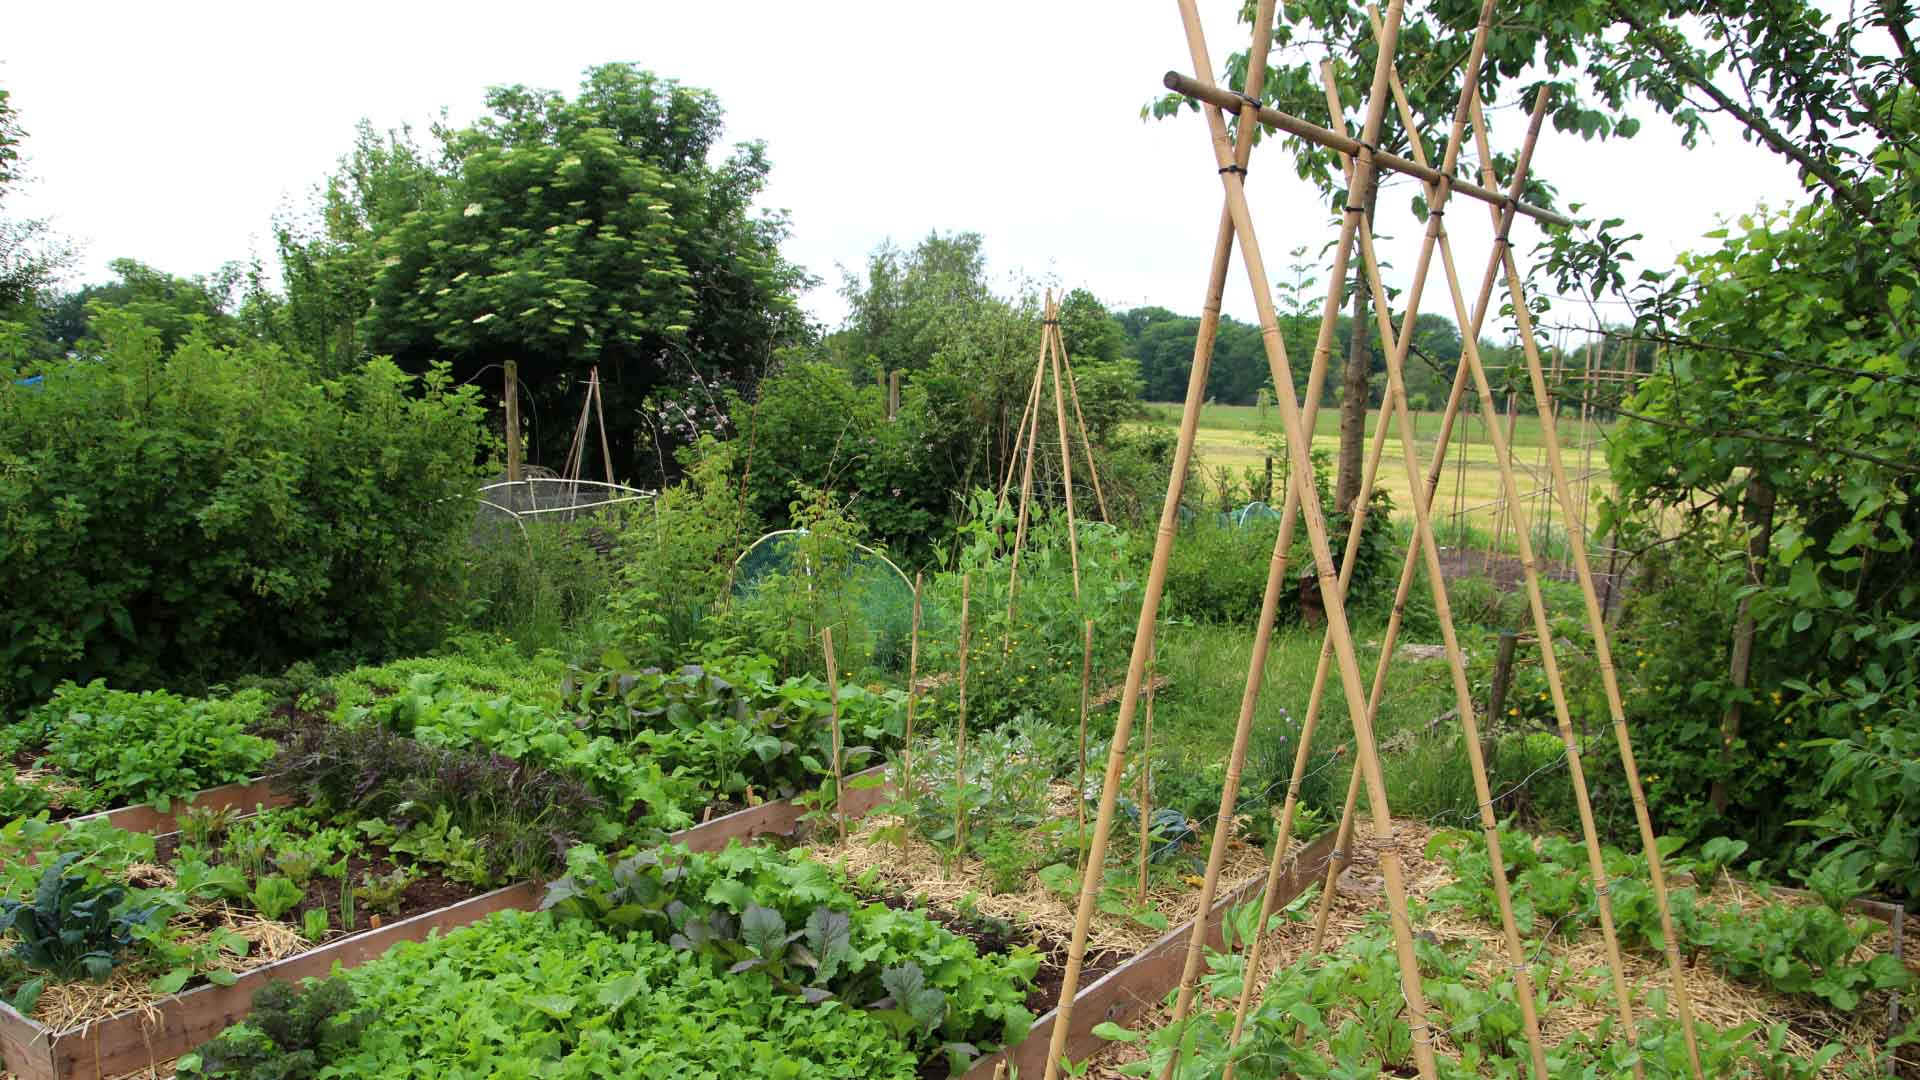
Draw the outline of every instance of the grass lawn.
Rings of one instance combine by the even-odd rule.
[[[1499,528],[1507,534],[1506,548],[1512,549],[1512,518],[1501,524],[1497,516],[1503,493],[1490,437],[1477,413],[1457,423],[1434,505],[1438,522],[1455,521],[1476,533],[1483,545],[1487,534]],[[1264,476],[1264,457],[1276,451],[1280,411],[1274,407],[1206,405],[1202,410],[1196,445],[1203,483],[1209,492],[1218,492],[1222,468],[1241,492],[1246,478]],[[1549,479],[1541,426],[1536,416],[1517,417],[1513,437],[1516,474],[1536,536],[1564,529],[1564,515],[1556,501],[1536,494]],[[1586,427],[1590,453],[1584,446],[1577,411],[1558,420],[1563,464],[1577,489],[1583,472],[1593,471],[1587,487],[1595,498],[1608,484],[1605,456],[1606,425],[1591,423]],[[1390,432],[1376,482],[1393,496],[1397,515],[1411,520],[1411,498],[1396,424]],[[1438,412],[1416,414],[1417,475],[1424,479],[1432,455],[1440,419]],[[1313,447],[1338,455],[1338,411],[1324,406],[1317,417]],[[1148,424],[1174,427],[1181,408],[1174,404],[1148,404]],[[1369,412],[1367,433],[1370,439],[1380,416],[1378,409]],[[1576,504],[1587,492],[1575,491]]]

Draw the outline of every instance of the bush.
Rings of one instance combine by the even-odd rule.
[[[380,359],[339,380],[319,381],[265,344],[218,347],[199,334],[165,355],[158,331],[124,310],[99,315],[100,356],[47,365],[42,383],[22,387],[0,369],[0,626],[0,711],[17,711],[46,697],[59,682],[109,677],[116,685],[192,687],[325,654],[392,653],[429,643],[457,602],[460,554],[488,447],[477,390],[451,387],[442,368],[418,380]]]
[[[746,509],[729,476],[736,445],[705,437],[681,456],[688,478],[659,494],[651,511],[633,513],[619,539],[617,585],[609,598],[609,636],[638,660],[667,665],[703,640],[703,623],[727,590],[735,559],[758,534],[757,519]]]
[[[1169,565],[1162,612],[1165,617],[1251,626],[1258,620],[1279,520],[1250,520],[1239,526],[1204,510],[1176,538]],[[1347,596],[1349,609],[1357,609],[1369,602],[1377,588],[1392,588],[1392,499],[1384,488],[1375,488]],[[1302,588],[1316,589],[1313,560],[1304,522],[1297,522],[1290,548],[1286,580],[1279,597],[1277,625],[1285,626],[1300,622]],[[1323,505],[1336,570],[1343,558],[1352,515],[1333,513],[1330,505]],[[1142,561],[1150,556],[1152,533],[1134,534]]]

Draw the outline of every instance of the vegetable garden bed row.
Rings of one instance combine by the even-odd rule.
[[[156,1009],[132,1009],[57,1032],[0,1002],[0,1057],[20,1080],[65,1080],[114,1076],[175,1058],[246,1016],[254,994],[270,982],[325,976],[335,966],[352,967],[384,954],[391,946],[466,925],[502,910],[531,910],[539,906],[544,890],[536,882],[520,882],[435,910],[355,934],[248,971],[227,986],[206,985],[164,1000]],[[741,810],[674,833],[672,839],[694,851],[719,851],[731,841],[793,835],[805,811],[788,798]],[[884,772],[877,768],[850,778],[844,811],[851,819],[863,816],[886,799],[886,790],[875,782]],[[209,790],[186,802],[203,807],[245,807],[286,797],[262,795],[261,781]],[[138,806],[95,816],[130,831],[172,828],[174,815]]]

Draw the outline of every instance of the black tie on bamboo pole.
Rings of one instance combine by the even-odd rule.
[[[1366,776],[1377,836],[1387,845],[1380,860],[1393,921],[1392,927],[1416,1064],[1423,1078],[1435,1076],[1432,1037],[1414,958],[1404,883],[1393,843],[1391,818],[1370,725],[1365,718],[1365,699],[1343,600],[1338,588],[1324,519],[1313,483],[1314,472],[1297,401],[1289,389],[1278,397],[1292,461],[1291,482],[1299,487],[1308,538],[1319,579],[1320,593],[1355,731],[1359,762]],[[1260,319],[1263,339],[1275,388],[1294,386],[1271,295],[1271,290],[1246,201],[1241,173],[1228,168],[1226,124],[1217,110],[1202,110],[1211,130],[1214,152]],[[1391,5],[1374,75],[1374,86],[1341,240],[1336,246],[1336,266],[1344,263],[1355,223],[1373,179],[1372,142],[1376,141],[1384,113],[1387,81],[1402,12],[1400,0]],[[1210,61],[1192,0],[1181,0],[1180,7],[1199,84],[1211,85]]]
[[[1613,662],[1605,612],[1594,584],[1584,530],[1576,538],[1569,529],[1571,549],[1621,759],[1649,867],[1650,883],[1661,921],[1672,987],[1694,1078],[1703,1078],[1690,995],[1672,917],[1662,860],[1636,763]],[[1496,246],[1515,312],[1516,322],[1536,400],[1544,411],[1545,399],[1539,356],[1521,279],[1510,246],[1503,238]],[[1569,498],[1552,421],[1543,412],[1543,434],[1550,468],[1559,480],[1556,486],[1563,500]],[[1490,162],[1483,117],[1476,102],[1474,116],[1477,145],[1483,160]]]
[[[1042,1080],[1052,1080],[1063,1056],[1099,878],[1132,721],[1139,706],[1142,677],[1152,644],[1186,478],[1191,462],[1236,231],[1231,200],[1223,202],[1170,474],[1158,525],[1108,760],[1088,865],[1083,868],[1082,890],[1055,1023]],[[1249,93],[1256,93],[1265,73],[1275,0],[1258,0],[1248,85]],[[1232,155],[1243,173],[1255,140],[1249,100]]]

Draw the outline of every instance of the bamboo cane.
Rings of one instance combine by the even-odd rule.
[[[591,391],[603,454],[603,464],[606,474],[606,481],[610,484],[616,483],[608,436],[604,416],[603,395],[597,365],[592,369],[591,382]]]
[[[1053,392],[1062,466],[1062,472],[1068,527],[1068,539],[1074,596],[1077,603],[1080,597],[1080,576],[1077,543],[1077,523],[1071,471],[1072,459],[1070,453],[1061,368],[1061,359],[1065,351],[1064,342],[1060,329],[1058,305],[1053,305],[1050,310],[1048,323],[1043,329],[1049,332],[1053,339],[1052,360]]]
[[[1366,776],[1377,835],[1392,844],[1391,816],[1371,728],[1365,718],[1365,695],[1327,537],[1326,524],[1313,486],[1314,472],[1297,401],[1290,390],[1278,396],[1292,459],[1292,482],[1299,486],[1310,548],[1313,552],[1329,634],[1333,637],[1343,685],[1355,723],[1358,756]],[[1225,121],[1217,110],[1201,110],[1209,125],[1214,151],[1259,317],[1271,374],[1276,388],[1294,386],[1240,172],[1228,169],[1233,162]],[[1414,955],[1405,889],[1397,853],[1389,846],[1380,859],[1393,918],[1393,931],[1417,1068],[1427,1080],[1436,1076],[1433,1041]],[[1345,261],[1352,233],[1373,180],[1373,151],[1385,110],[1386,86],[1402,13],[1401,0],[1393,0],[1374,72],[1374,85],[1340,243],[1336,244],[1336,267]],[[1181,0],[1180,6],[1198,84],[1211,85],[1210,61],[1193,0]]]
[[[1570,544],[1617,744],[1649,867],[1650,885],[1659,911],[1673,993],[1694,1078],[1703,1078],[1690,996],[1672,916],[1664,868],[1637,766],[1612,657],[1604,607],[1599,603],[1583,535],[1577,544]],[[1540,400],[1540,364],[1521,278],[1509,245],[1502,241],[1497,248],[1507,282],[1530,379]],[[1548,418],[1542,434],[1549,447],[1548,468],[1563,476],[1556,435]],[[1475,124],[1483,147],[1485,142],[1485,120],[1476,109]],[[1596,890],[1604,885],[1604,879],[1596,876]]]
[[[1157,650],[1151,650],[1146,678],[1146,699],[1137,798],[1140,821],[1140,845],[1138,859],[1138,876],[1137,903],[1144,905],[1147,897],[1149,860],[1151,844],[1151,782],[1154,710],[1156,691],[1157,665]]]
[[[1515,514],[1515,532],[1535,630],[1538,636],[1541,659],[1567,759],[1596,893],[1603,936],[1612,972],[1612,980],[1624,1045],[1634,1046],[1636,1037],[1634,1011],[1621,957],[1607,884],[1607,874],[1594,820],[1588,790],[1553,643],[1554,637],[1545,606],[1532,541],[1524,520],[1518,483],[1514,475],[1510,441],[1495,428],[1496,415],[1491,408],[1491,387],[1476,341],[1463,340],[1463,351],[1482,396],[1483,415],[1493,430],[1495,457],[1505,495]],[[1441,229],[1438,244],[1442,265],[1457,319],[1465,326],[1469,315],[1445,229]],[[1500,259],[1504,249],[1503,237],[1496,240],[1494,259]],[[1635,1077],[1644,1076],[1644,1068],[1636,1060]]]
[[[840,843],[844,845],[847,839],[842,754],[842,739],[839,716],[839,688],[831,628],[823,627],[821,631],[829,690],[831,729],[831,764],[835,795],[835,813]]]
[[[962,603],[959,646],[959,664],[958,715],[956,729],[956,782],[957,786],[955,840],[957,849],[964,850],[966,837],[967,786],[965,765],[968,701],[968,678],[970,623],[970,573],[965,573],[962,580]]]
[[[1465,370],[1459,367],[1436,438],[1435,457],[1425,485],[1418,483],[1413,462],[1417,445],[1403,392],[1397,401],[1391,393],[1383,404],[1382,414],[1377,427],[1374,453],[1378,455],[1380,442],[1390,418],[1398,416],[1403,445],[1406,451],[1409,486],[1416,497],[1416,508],[1424,491],[1429,506],[1444,466],[1444,457],[1464,386]],[[1430,263],[1431,241],[1423,246],[1422,261],[1408,296],[1408,312],[1404,314],[1399,341],[1393,339],[1390,320],[1382,314],[1376,314],[1391,369],[1396,363],[1403,366],[1410,341],[1409,330],[1423,291],[1426,268]],[[1316,926],[1315,952],[1324,933],[1334,890],[1333,886],[1352,835],[1353,808],[1357,798],[1360,773],[1355,771],[1336,840],[1336,854],[1331,860]],[[1420,545],[1416,542],[1409,550],[1396,597],[1394,615],[1389,624],[1368,706],[1370,720],[1377,710],[1387,665],[1391,656]],[[1296,777],[1303,771],[1310,743],[1311,727],[1318,715],[1320,695],[1325,683],[1327,651],[1324,647],[1302,734],[1302,744],[1296,753]],[[1377,313],[1387,312],[1386,297],[1379,285],[1377,263],[1372,252],[1370,226],[1363,220],[1358,233]],[[1329,66],[1322,64],[1323,87],[1326,91],[1331,115],[1338,117],[1341,111]],[[1396,74],[1390,72],[1389,81],[1397,102],[1402,105],[1402,119],[1409,131],[1417,130],[1406,110]],[[1457,151],[1464,125],[1465,105],[1464,99],[1455,117],[1459,120],[1449,144],[1449,160]],[[1293,796],[1283,809],[1281,844],[1290,833]],[[1456,691],[1461,700],[1470,704],[1470,695],[1465,688],[1463,672],[1456,670]],[[1444,193],[1429,189],[1428,195],[1436,208],[1444,203]],[[1248,994],[1243,992],[1238,1022],[1243,1023]],[[1536,1071],[1543,1071],[1536,1037],[1531,1041],[1536,1050]],[[1257,944],[1247,966],[1250,971],[1257,967]],[[1490,10],[1483,10],[1480,34],[1485,34],[1485,19],[1490,16]],[[1443,593],[1437,600],[1438,611],[1447,611]],[[1484,296],[1477,316],[1482,319],[1487,309]],[[1424,166],[1424,151],[1416,143],[1415,152]],[[1436,542],[1429,553],[1430,560],[1437,561]],[[1523,1006],[1523,1013],[1531,1013],[1531,1000]],[[1444,622],[1444,632],[1451,632],[1450,618]],[[1483,290],[1490,293],[1492,281],[1490,276]],[[1470,75],[1463,80],[1463,85],[1474,85]],[[1537,1031],[1537,1025],[1529,1024],[1530,1035]],[[1451,659],[1458,660],[1457,644]],[[1470,332],[1478,333],[1477,320]],[[1432,540],[1429,520],[1427,539]],[[1469,59],[1470,70],[1477,57]],[[1369,486],[1373,466],[1369,464]],[[1375,30],[1380,32],[1376,16]],[[1437,569],[1433,575],[1439,584]]]
[[[1389,353],[1387,361],[1388,391],[1398,406],[1394,411],[1403,445],[1404,470],[1413,500],[1417,543],[1424,549],[1437,621],[1447,656],[1490,862],[1491,876],[1515,983],[1515,998],[1520,1008],[1536,1080],[1547,1080],[1547,1063],[1534,1002],[1534,993],[1528,958],[1515,922],[1489,781],[1462,653],[1454,626],[1437,540],[1431,528],[1431,497],[1419,482],[1417,436],[1409,422],[1403,371],[1410,334],[1411,308],[1408,324],[1403,324],[1401,345]],[[1476,57],[1470,55],[1465,86],[1441,171],[1450,176],[1467,124],[1468,104],[1476,82]],[[1387,302],[1368,223],[1363,220],[1359,233],[1363,261],[1376,306]],[[1444,180],[1435,190],[1429,213],[1429,232],[1437,237],[1448,192]],[[1416,270],[1414,297],[1420,294],[1431,259],[1431,245],[1423,245],[1426,256]],[[1544,85],[1536,97],[1535,118],[1544,115],[1547,96]],[[1491,16],[1492,0],[1486,0],[1479,32],[1484,35]]]
[[[1155,629],[1187,474],[1190,467],[1236,231],[1230,200],[1223,202],[1209,273],[1167,489],[1162,506],[1112,741],[1092,846],[1103,856],[1113,814],[1125,747],[1139,702],[1143,672]],[[1082,893],[1055,1023],[1042,1080],[1052,1080],[1063,1055],[1083,959],[1093,900],[1089,880],[1098,870],[1097,866],[1083,867]],[[1248,88],[1255,93],[1264,74],[1275,0],[1258,0]],[[1245,123],[1234,151],[1235,162],[1244,169],[1254,144],[1252,123]]]
[[[1329,861],[1308,955],[1316,954],[1323,944],[1337,881],[1352,834],[1352,826],[1361,780],[1356,771],[1351,778],[1336,839],[1335,854]],[[1410,542],[1405,557],[1390,618],[1384,634],[1369,703],[1370,719],[1377,710],[1393,651],[1395,647],[1420,552],[1418,545]],[[1442,418],[1427,476],[1426,491],[1430,505],[1444,471],[1448,440],[1467,389],[1468,367],[1462,355]],[[1497,264],[1490,260],[1482,283],[1469,333],[1476,339],[1490,309],[1492,289],[1496,281]],[[1326,673],[1318,671],[1309,705],[1309,720],[1315,714]],[[1395,96],[1409,131],[1415,129],[1402,91]],[[1532,141],[1524,149],[1530,162]],[[1397,75],[1390,80],[1390,86],[1398,87]],[[1527,170],[1523,167],[1517,173],[1523,180]],[[1416,155],[1423,158],[1424,151],[1416,147]]]
[[[1515,979],[1515,991],[1537,1080],[1546,1080],[1547,1068],[1534,1002],[1529,963],[1514,918],[1492,798],[1462,652],[1455,631],[1438,546],[1431,524],[1432,491],[1420,483],[1416,471],[1417,439],[1409,421],[1403,372],[1410,337],[1403,321],[1402,340],[1388,355],[1388,394],[1398,406],[1394,411],[1401,433],[1405,473],[1414,502],[1417,544],[1424,548],[1436,614],[1447,655],[1469,759],[1505,942]],[[1430,192],[1428,233],[1409,294],[1409,321],[1423,291],[1448,194],[1444,182]],[[1467,124],[1478,58],[1470,55],[1462,95],[1440,172],[1451,176]],[[1368,222],[1362,222],[1359,236],[1368,282],[1377,306],[1386,300]],[[1389,84],[1407,130],[1418,130],[1396,72]],[[1535,139],[1547,100],[1544,86],[1536,98],[1532,132]],[[1491,274],[1487,276],[1475,316],[1483,318],[1489,307]],[[1331,107],[1339,109],[1329,66],[1322,69]],[[1484,36],[1491,16],[1492,1],[1487,0],[1478,32]],[[1378,34],[1378,14],[1370,5],[1369,13]],[[1496,230],[1500,227],[1501,211],[1493,210]],[[1416,158],[1424,158],[1424,151],[1415,143]],[[1531,155],[1533,138],[1522,152]],[[1445,439],[1435,445],[1444,454]]]
[[[999,491],[998,504],[1004,508],[1011,482],[1018,465],[1020,452],[1026,440],[1028,427],[1039,396],[1039,386],[1043,370],[1042,364],[1036,364],[1034,379],[1026,399],[1026,404],[1015,432],[1014,443],[1009,456],[1006,473]]]
[[[1102,520],[1110,522],[1111,518],[1100,482],[1077,389],[1077,382],[1062,340],[1061,351],[1061,363],[1066,373],[1069,394],[1073,404],[1076,421],[1082,442],[1083,451]]]
[[[1075,802],[1078,831],[1076,844],[1084,844],[1086,835],[1085,802],[1090,678],[1091,672],[1093,619],[1086,619],[1083,624],[1083,662],[1079,705],[1078,766]]]
[[[901,797],[911,798],[913,793],[912,778],[914,728],[919,691],[917,674],[922,624],[922,602],[923,572],[915,573],[911,626],[908,689],[906,708],[902,784]]]
[[[1006,630],[1008,635],[1004,648],[1010,651],[1017,591],[1019,562],[1027,531],[1032,491],[1034,462],[1040,417],[1038,380],[1036,381],[1035,400],[1031,430],[1025,446],[1026,453],[1015,540],[1010,564]],[[1051,338],[1043,321],[1036,380],[1043,379],[1047,368]],[[1045,312],[1052,309],[1051,290],[1048,291]]]
[[[1254,118],[1259,124],[1277,129],[1328,149],[1369,160],[1376,166],[1405,174],[1427,183],[1434,183],[1441,177],[1438,173],[1392,153],[1372,149],[1370,143],[1337,133],[1271,108],[1261,107]],[[1238,112],[1244,106],[1238,95],[1200,80],[1169,71],[1162,80],[1166,88],[1203,105]],[[1450,179],[1454,192],[1503,208],[1513,202],[1518,211],[1546,224],[1571,228],[1575,223],[1564,216],[1486,189],[1468,181]]]

